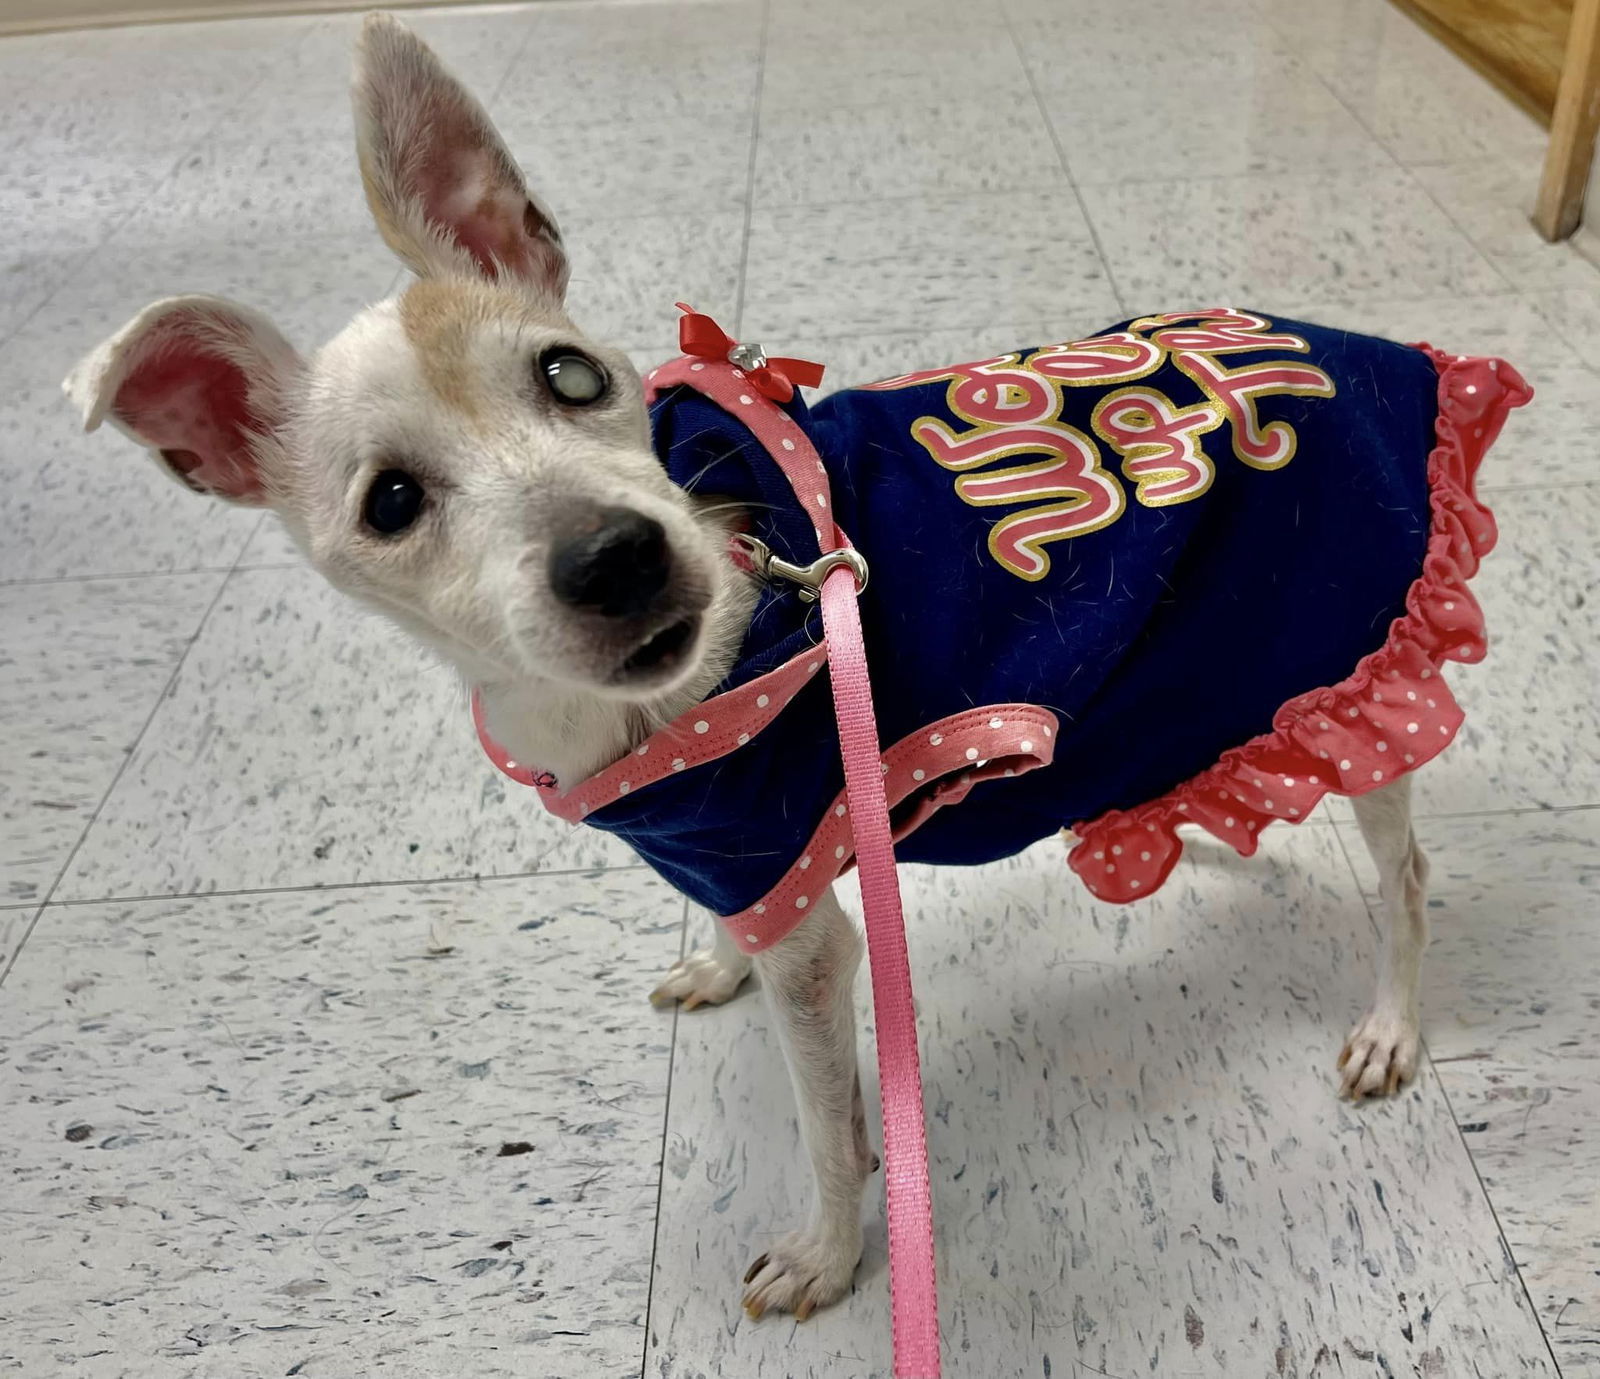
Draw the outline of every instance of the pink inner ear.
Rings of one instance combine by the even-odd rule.
[[[466,149],[443,136],[454,131],[447,125],[418,170],[418,189],[428,221],[443,230],[471,255],[484,275],[494,277],[501,268],[519,276],[527,276],[532,266],[532,245],[526,224],[527,196],[520,186],[506,184],[493,152],[482,148]],[[462,138],[471,131],[459,130]]]
[[[471,111],[449,105],[433,111],[423,151],[416,161],[411,190],[420,201],[427,221],[471,255],[481,273],[492,278],[504,273],[553,287],[558,295],[565,287],[565,260],[554,229],[530,199],[515,164]]]
[[[263,489],[246,434],[253,430],[246,377],[238,365],[186,338],[168,335],[143,353],[119,388],[113,404],[114,414],[146,443],[160,450],[169,466],[191,486],[238,501],[259,500]]]

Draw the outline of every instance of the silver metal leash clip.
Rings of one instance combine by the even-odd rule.
[[[754,372],[767,366],[768,358],[760,344],[751,342],[736,344],[729,350],[728,357],[730,363],[748,372]]]
[[[817,600],[823,582],[832,570],[841,566],[848,568],[853,574],[858,596],[867,585],[869,571],[867,563],[860,553],[852,548],[844,548],[826,553],[808,565],[801,566],[785,560],[774,554],[766,544],[757,538],[741,533],[732,538],[747,555],[752,570],[761,578],[768,581],[780,579],[798,585],[801,601],[811,602]]]

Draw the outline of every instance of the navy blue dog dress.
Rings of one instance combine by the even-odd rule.
[[[1484,654],[1481,612],[1464,585],[1496,538],[1491,514],[1473,495],[1473,474],[1508,412],[1532,394],[1510,366],[1229,309],[1143,317],[1085,341],[1026,350],[836,393],[809,410],[776,362],[716,346],[668,364],[649,377],[655,447],[673,480],[698,494],[747,504],[751,531],[780,558],[804,566],[843,535],[871,570],[860,604],[900,858],[954,864],[992,861],[1066,828],[1078,836],[1069,861],[1098,898],[1122,901],[1156,890],[1178,859],[1177,825],[1195,822],[1248,855],[1267,822],[1305,819],[1326,791],[1359,795],[1436,756],[1462,721],[1438,668]],[[725,918],[741,947],[754,952],[780,939],[853,858],[819,615],[793,583],[766,585],[735,667],[714,695],[588,781],[569,785],[507,762],[479,720],[486,749],[507,774],[536,786],[555,813],[616,833],[688,896]]]

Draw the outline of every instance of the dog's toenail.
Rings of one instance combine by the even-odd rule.
[[[758,1274],[765,1268],[769,1261],[769,1255],[762,1254],[750,1267],[743,1279],[744,1284],[750,1284]]]

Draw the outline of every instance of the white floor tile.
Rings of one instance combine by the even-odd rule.
[[[1471,162],[1487,158],[1518,157],[1535,167],[1542,155],[1546,135],[1538,123],[1398,9],[1381,5],[1280,7],[1280,30],[1286,42],[1316,70],[1364,123],[1403,163]]]
[[[665,54],[691,50],[723,52],[740,59],[758,50],[765,5],[756,0],[619,0],[602,4],[536,4],[526,8],[532,38],[521,65],[530,81],[545,76],[546,68],[586,61],[601,65],[616,51],[650,47]]]
[[[1399,169],[1356,171],[1087,187],[1082,194],[1122,297],[1132,310],[1174,310],[1197,302],[1230,301],[1243,305],[1293,294],[1401,295],[1478,294],[1506,290],[1507,284],[1405,171]]]
[[[744,217],[742,209],[726,208],[617,218],[564,215],[561,220],[573,268],[567,303],[572,318],[591,336],[612,344],[643,347],[659,360],[677,354],[679,315],[674,303],[683,301],[718,318],[731,331],[738,299]]]
[[[86,155],[182,153],[219,125],[308,34],[317,22],[302,15],[233,21],[224,28],[206,23],[78,30],[42,37],[64,57],[50,66],[48,79],[8,104],[8,118],[0,129],[0,152],[26,151],[70,161]],[[279,88],[277,99],[293,99]]]
[[[1089,904],[1053,842],[992,869],[908,870],[905,887],[919,1002],[941,1260],[941,1311],[950,1379],[1007,1374],[1313,1374],[1334,1356],[1380,1355],[1393,1374],[1555,1375],[1445,1101],[1431,1072],[1395,1102],[1353,1108],[1335,1098],[1332,1061],[1372,982],[1373,931],[1331,829],[1279,830],[1250,863],[1201,847],[1151,903],[1120,910]],[[749,998],[679,1022],[647,1372],[663,1379],[719,1374],[857,1379],[888,1374],[888,1318],[880,1178],[869,1189],[867,1257],[854,1296],[797,1329],[786,1317],[752,1323],[739,1312],[739,1276],[772,1235],[804,1221],[806,1181],[786,1079],[760,1002]]]
[[[0,223],[7,227],[0,246],[0,341],[10,335],[56,288],[81,273],[92,252],[168,177],[178,158],[172,150],[111,153],[92,146],[69,157],[27,149],[6,155],[7,176],[0,184]]]
[[[1579,255],[1569,242],[1547,243],[1533,227],[1531,212],[1541,170],[1541,160],[1521,157],[1417,167],[1413,173],[1448,215],[1513,285],[1524,290],[1544,290],[1568,287],[1580,291],[1600,288],[1600,269]]]
[[[163,24],[80,28],[36,36],[30,40],[55,48],[64,60],[50,72],[54,85],[77,79],[85,90],[105,90],[96,83],[114,82],[118,89],[131,89],[141,82],[187,83],[196,94],[225,89],[237,93],[248,77],[303,42],[320,21],[310,15],[279,15],[236,19],[223,26],[208,20]]]
[[[1033,96],[1024,89],[1012,98],[955,99],[932,103],[834,107],[822,110],[777,108],[763,114],[755,166],[754,199],[762,208],[974,192],[1035,191],[1068,187]],[[1034,151],[1031,157],[996,156],[1014,143],[1026,144]]]
[[[69,40],[61,33],[32,33],[10,36],[0,46],[0,80],[10,102],[19,102],[48,90],[56,72],[70,59]]]
[[[1254,173],[1276,175],[1393,165],[1390,155],[1308,69],[1278,54],[1262,55],[1249,79],[1217,78],[1208,81],[1205,100],[1196,100],[1192,83],[1153,78],[1134,100],[1129,98],[1121,74],[1112,67],[1045,91],[1044,104],[1064,148],[1074,180],[1083,185]]]
[[[77,151],[71,158],[27,152],[8,157],[7,179],[0,187],[0,209],[8,228],[8,240],[21,250],[44,242],[53,251],[92,248],[102,243],[122,219],[148,196],[156,193],[179,159],[170,150],[133,154],[91,148]]]
[[[551,126],[585,121],[612,122],[691,117],[745,119],[754,106],[760,55],[756,45],[737,42],[723,49],[714,44],[666,49],[648,42],[600,50],[586,56],[542,61],[535,42],[503,84],[493,109],[494,117],[525,128],[547,121]]]
[[[961,95],[992,98],[998,92],[1005,100],[1028,93],[1027,77],[1015,44],[1003,23],[951,32],[935,24],[912,23],[889,38],[864,40],[852,50],[849,62],[841,62],[838,35],[796,36],[768,43],[760,86],[763,117],[780,109],[817,112],[882,104],[925,104]]]
[[[1389,42],[1410,44],[1416,39],[1415,25],[1387,0],[1331,0],[1315,6],[1305,6],[1298,0],[1262,0],[1255,9],[1260,20],[1294,47],[1343,52],[1364,45],[1368,52],[1382,46],[1386,35],[1393,35]]]
[[[275,514],[269,514],[249,540],[239,560],[239,568],[246,569],[280,566],[308,566],[307,560]]]
[[[31,319],[48,299],[56,285],[66,277],[82,256],[81,252],[58,254],[28,252],[8,259],[0,269],[0,346]]]
[[[1289,51],[1280,32],[1260,21],[1255,0],[1218,0],[1199,7],[1186,0],[1143,0],[1137,5],[1106,3],[1060,3],[1056,0],[1003,0],[1020,47],[1043,87],[1064,86],[1082,77],[1121,71],[1129,77],[1125,99],[1137,100],[1146,86],[1174,79],[1193,88],[1197,106],[1212,98],[1209,82],[1250,74],[1262,58]]]
[[[1561,1365],[1568,1377],[1594,1374],[1600,1343],[1600,1207],[1591,1188],[1600,1172],[1600,1152],[1592,1132],[1600,1111],[1594,972],[1600,971],[1600,944],[1593,881],[1600,868],[1600,812],[1579,809],[1550,816],[1424,821],[1417,831],[1432,864],[1430,913],[1434,928],[1424,978],[1425,1036],[1434,1063]],[[1369,896],[1377,880],[1351,825],[1341,825]]]
[[[222,1375],[638,1375],[673,1017],[648,1007],[643,994],[678,953],[683,902],[643,871],[541,880],[50,909],[7,984],[0,1022],[0,1085],[9,1113],[0,1155],[0,1286],[8,1300],[0,1362],[20,1373],[152,1379],[179,1371]]]
[[[746,199],[754,124],[753,107],[742,116],[696,115],[613,122],[575,114],[566,123],[511,114],[499,123],[508,146],[521,161],[528,180],[565,229],[572,215],[631,217],[669,213],[695,213],[719,208],[742,207]]]
[[[351,92],[355,44],[365,15],[358,9],[348,13],[316,17],[299,41],[260,55],[257,85],[220,114],[206,134],[206,145],[235,144],[279,147],[299,141],[342,140],[353,143]],[[531,33],[532,11],[526,6],[501,5],[424,9],[408,8],[403,21],[425,36],[450,68],[466,79],[487,104],[522,54]]]
[[[1561,289],[1533,294],[1533,300],[1554,332],[1570,342],[1593,368],[1600,369],[1600,283],[1569,285]]]
[[[254,144],[228,143],[208,144],[180,158],[174,173],[119,227],[115,243],[119,253],[170,246],[178,236],[206,246],[281,238],[298,240],[336,236],[366,241],[382,252],[361,188],[353,140],[340,131],[324,139]]]
[[[219,113],[204,137],[205,146],[270,145],[281,147],[295,142],[344,139],[354,145],[351,90],[354,58],[353,49],[360,14],[319,18],[299,43],[276,49],[261,64],[259,82]]]
[[[778,345],[797,336],[989,325],[1067,315],[1112,321],[1119,315],[1116,299],[1076,200],[1070,192],[1035,192],[918,199],[797,209],[757,207],[752,219],[743,334]]]
[[[478,746],[459,679],[374,615],[358,609],[307,568],[241,572],[230,579],[174,686],[63,880],[58,899],[82,899],[523,872],[632,862],[632,853],[597,830],[574,830],[545,812],[532,791],[515,786],[494,770]]]
[[[908,37],[926,37],[936,41],[962,35],[983,34],[1004,29],[1006,18],[999,0],[877,0],[866,6],[855,0],[772,0],[767,15],[769,47],[783,50],[796,43],[834,42],[853,62],[860,51],[905,42]]]
[[[0,586],[0,720],[9,726],[0,743],[0,900],[12,903],[42,901],[129,752],[220,585],[221,575],[190,575],[107,582]]]

